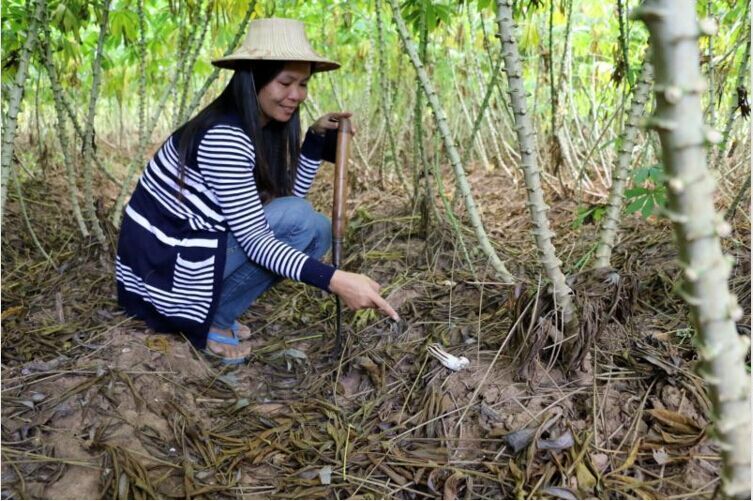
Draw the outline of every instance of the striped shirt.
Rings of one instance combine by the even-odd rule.
[[[157,331],[183,331],[197,346],[202,347],[219,299],[226,252],[227,232],[231,231],[252,261],[279,275],[327,290],[334,268],[310,257],[276,238],[266,219],[254,177],[255,159],[253,142],[243,130],[237,117],[229,117],[206,130],[189,158],[181,182],[176,137],[171,136],[148,163],[126,208],[121,228],[116,261],[116,274],[119,301],[128,313],[143,319]],[[292,192],[294,196],[306,197],[320,165],[325,145],[325,138],[308,133],[301,148]]]

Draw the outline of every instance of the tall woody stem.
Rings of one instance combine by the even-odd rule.
[[[535,136],[530,116],[527,110],[526,97],[522,79],[522,66],[515,36],[512,15],[512,4],[510,0],[497,0],[498,14],[497,18],[511,101],[514,115],[520,155],[520,166],[523,172],[528,196],[528,206],[534,226],[533,232],[540,259],[547,276],[552,283],[554,297],[561,313],[566,337],[577,334],[579,327],[578,315],[572,297],[572,291],[566,283],[565,276],[561,270],[561,262],[557,257],[552,241],[554,234],[550,228],[548,218],[548,206],[545,202],[538,163]]]
[[[700,22],[696,19],[694,2],[690,0],[649,0],[633,13],[648,26],[656,76],[656,112],[648,124],[659,132],[668,190],[666,214],[673,224],[685,281],[679,290],[689,306],[691,319],[700,342],[701,371],[708,386],[716,417],[715,434],[721,449],[721,496],[750,499],[751,489],[751,441],[750,378],[746,371],[744,361],[750,345],[737,332],[735,323],[743,314],[728,286],[728,280],[732,267],[729,259],[723,254],[720,239],[730,232],[730,226],[716,213],[714,205],[715,182],[707,167],[705,153],[707,144],[722,139],[718,133],[704,127],[701,94],[706,88],[699,67],[698,38],[703,35],[714,35],[716,28],[715,23],[707,19]]]

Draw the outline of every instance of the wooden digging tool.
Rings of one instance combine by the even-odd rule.
[[[334,268],[340,268],[341,264],[343,238],[347,224],[346,217],[347,185],[347,167],[350,151],[350,142],[352,135],[352,130],[350,120],[346,118],[341,118],[337,135],[333,205],[332,220],[332,256]],[[338,359],[342,351],[342,311],[340,297],[335,295],[336,303],[336,313],[337,317],[336,324],[335,355]]]

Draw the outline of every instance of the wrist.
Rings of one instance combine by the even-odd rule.
[[[329,289],[333,294],[339,295],[340,289],[342,284],[342,280],[344,273],[342,270],[336,269],[331,278],[329,284]]]

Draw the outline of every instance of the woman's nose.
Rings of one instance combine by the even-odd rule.
[[[291,91],[289,98],[297,102],[301,102],[305,100],[307,95],[307,92],[305,88],[295,87]]]

